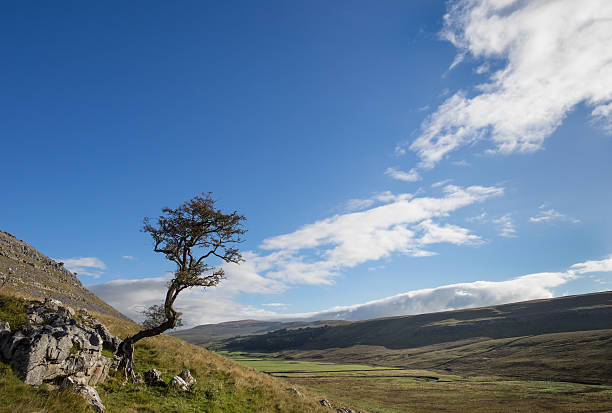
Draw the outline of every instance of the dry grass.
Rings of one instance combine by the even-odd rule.
[[[291,385],[286,381],[261,373],[221,356],[173,337],[164,334],[138,342],[135,348],[136,371],[144,371],[155,368],[161,371],[166,382],[185,369],[190,369],[197,382],[189,392],[181,392],[165,387],[153,387],[140,384],[126,384],[120,374],[115,374],[97,388],[108,412],[251,412],[330,412],[318,404],[319,396],[311,391],[299,388],[305,397],[300,397],[287,390]],[[66,412],[77,413],[90,411],[79,395],[69,392],[59,392],[44,385],[38,388],[23,384],[14,374],[8,363],[0,360],[0,412]],[[138,330],[138,325],[103,314],[93,313],[115,334],[122,338]],[[5,313],[17,321],[25,311],[25,307],[20,299],[5,296],[0,303],[0,314]]]

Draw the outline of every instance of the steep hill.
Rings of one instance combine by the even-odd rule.
[[[71,306],[75,306],[120,318],[127,321],[129,319],[85,288],[75,275],[65,268],[62,263],[57,262],[43,254],[25,242],[6,232],[0,230],[0,291],[25,296],[40,298],[55,298]]]
[[[318,327],[326,325],[340,325],[350,323],[346,321],[334,320],[325,320],[310,322],[286,322],[270,321],[242,320],[212,324],[200,325],[190,329],[180,330],[170,334],[174,336],[196,345],[204,345],[239,336],[264,334],[270,332],[283,329],[293,329],[309,327]]]
[[[389,349],[414,348],[448,342],[480,338],[498,339],[524,336],[581,331],[612,329],[612,292],[604,292],[477,308],[408,316],[393,317],[354,322],[342,325],[277,331],[260,335],[230,339],[223,342],[221,347],[228,350],[269,351],[278,351],[290,349],[326,349],[359,345],[382,346]]]

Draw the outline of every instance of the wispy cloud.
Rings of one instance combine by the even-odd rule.
[[[508,213],[491,221],[499,227],[499,235],[503,237],[509,238],[516,237],[516,228],[511,213]]]
[[[571,218],[566,215],[559,212],[552,208],[549,208],[545,205],[540,205],[538,214],[529,218],[530,222],[539,223],[546,223],[556,221],[569,221],[573,223],[579,223],[580,221],[579,219]]]
[[[406,172],[393,167],[385,169],[385,174],[390,176],[394,179],[406,182],[415,182],[421,179],[421,177],[415,167],[410,170],[411,171]]]
[[[451,182],[453,180],[451,179],[444,179],[446,180],[439,181],[432,184],[431,187],[434,188],[441,187]]]
[[[488,151],[498,153],[531,152],[542,148],[544,141],[558,128],[567,114],[580,103],[592,108],[591,118],[608,130],[612,130],[612,47],[612,3],[608,0],[591,0],[584,2],[569,0],[546,1],[498,0],[460,0],[451,2],[441,36],[458,48],[458,56],[453,65],[468,57],[482,61],[480,73],[485,73],[486,65],[493,61],[506,62],[505,66],[490,74],[488,82],[477,86],[473,94],[461,90],[450,97],[422,124],[422,133],[409,147],[421,157],[420,168],[432,168],[453,150],[480,140],[488,140],[493,144]]]
[[[102,274],[102,270],[106,270],[106,265],[99,258],[93,257],[76,257],[74,258],[64,258],[56,259],[56,261],[64,262],[65,267],[71,271],[76,273],[79,275],[83,275],[90,276],[94,278],[98,278]]]
[[[379,204],[392,202],[404,200],[407,200],[413,197],[413,195],[408,193],[398,194],[396,195],[389,191],[383,191],[375,194],[368,198],[357,198],[349,199],[346,203],[344,209],[346,212],[350,212],[355,211],[366,209],[374,205]]]
[[[126,255],[122,256],[122,259],[129,260],[133,260],[137,259],[133,256],[129,255]]]

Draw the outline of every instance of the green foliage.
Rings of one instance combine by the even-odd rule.
[[[143,314],[144,318],[142,325],[143,328],[148,329],[154,328],[164,323],[167,319],[164,306],[162,305],[153,305],[140,312]],[[183,326],[182,320],[179,313],[177,313],[177,317],[175,327]]]
[[[6,295],[0,295],[0,321],[4,321],[9,322],[12,332],[17,331],[19,328],[28,323],[27,312],[26,314],[27,300]]]

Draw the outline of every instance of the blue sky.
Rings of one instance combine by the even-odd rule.
[[[179,303],[189,325],[243,318],[333,317],[355,319],[606,290],[612,285],[612,222],[609,211],[612,200],[612,76],[611,27],[612,7],[609,2],[483,0],[447,1],[371,2],[141,2],[4,4],[0,18],[0,49],[2,53],[0,107],[3,196],[0,205],[0,228],[28,242],[47,255],[65,261],[94,292],[132,317],[141,306],[159,302],[172,265],[153,252],[151,242],[139,229],[144,216],[156,217],[164,206],[176,206],[198,193],[211,191],[221,207],[247,216],[247,241],[240,246],[248,261],[239,268],[227,267],[228,279],[214,291],[190,291]]]

